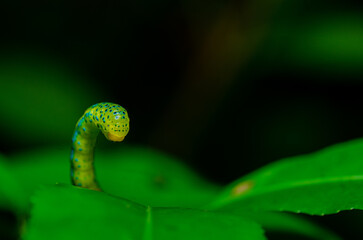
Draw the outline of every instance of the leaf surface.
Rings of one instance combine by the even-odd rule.
[[[10,173],[8,164],[4,157],[0,154],[0,208],[5,209],[10,209],[14,211],[20,211],[27,206],[27,200],[25,197],[21,187],[18,183],[17,179]]]
[[[213,202],[207,208],[229,210],[235,212],[266,210],[279,211],[289,211],[299,213],[303,213],[320,215],[337,213],[342,210],[363,209],[363,167],[363,140],[361,139],[335,145],[314,153],[281,160],[269,165],[246,176],[229,185],[221,195]]]
[[[74,187],[58,185],[44,188],[38,191],[32,199],[33,207],[30,220],[27,227],[27,231],[23,239],[29,240],[54,239],[75,239],[79,240],[86,239],[138,239],[143,240],[198,239],[210,239],[214,240],[223,239],[265,239],[261,227],[252,221],[220,213],[189,209],[177,208],[158,208],[146,207],[124,199],[115,197],[104,193]]]
[[[219,187],[207,182],[201,178],[194,172],[181,162],[174,158],[153,150],[140,147],[120,146],[119,150],[101,151],[96,151],[95,156],[95,166],[97,178],[104,191],[113,195],[123,197],[145,205],[158,206],[162,206],[195,207],[204,205],[212,198],[216,196]],[[13,162],[8,169],[22,188],[25,198],[28,199],[39,185],[61,183],[70,184],[70,163],[69,159],[70,151],[69,147],[62,149],[48,149],[21,153],[9,157]],[[2,185],[6,185],[6,182],[0,182],[0,190]]]

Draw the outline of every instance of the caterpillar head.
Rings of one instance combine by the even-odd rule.
[[[129,120],[130,122],[126,109],[125,109],[119,105],[115,104],[111,105],[107,108],[103,110],[103,126],[101,130],[107,139],[111,141],[115,141],[119,142],[123,140],[128,133],[129,131]]]

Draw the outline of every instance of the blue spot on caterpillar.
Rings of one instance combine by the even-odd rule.
[[[96,180],[94,168],[94,164],[93,153],[97,136],[100,130],[108,140],[115,141],[122,141],[129,131],[129,118],[126,110],[119,105],[107,102],[100,103],[95,104],[88,108],[77,123],[72,140],[72,148],[70,157],[71,161],[71,179],[73,185],[94,190],[101,190]],[[123,114],[121,119],[118,114]],[[105,109],[104,112],[99,109]],[[78,147],[82,145],[82,149]]]

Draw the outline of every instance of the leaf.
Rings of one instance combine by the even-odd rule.
[[[96,151],[95,157],[96,173],[100,184],[104,191],[117,196],[121,196],[134,201],[147,205],[156,206],[169,206],[192,207],[201,206],[208,202],[211,198],[215,197],[219,188],[205,181],[199,177],[184,164],[171,157],[156,151],[139,147],[125,146],[120,146],[119,150],[101,151]],[[61,183],[70,184],[70,165],[69,161],[70,149],[66,148],[63,149],[50,149],[27,152],[10,156],[13,163],[10,167],[10,170],[22,187],[26,198],[30,196],[39,185]],[[6,182],[0,182],[0,186]]]
[[[207,207],[214,209],[231,210],[235,212],[262,210],[289,211],[299,213],[316,214],[320,215],[336,213],[342,210],[359,209],[363,209],[363,167],[363,140],[359,139],[327,148],[318,152],[297,157],[289,158],[276,162],[244,177],[227,187],[225,191]]]
[[[29,240],[54,239],[75,239],[79,240],[86,239],[142,239],[146,240],[195,239],[252,239],[264,239],[263,232],[259,226],[251,221],[224,214],[198,210],[177,208],[158,208],[146,207],[124,199],[114,197],[104,193],[74,187],[58,185],[44,188],[36,193],[32,200],[34,206],[24,239]]]
[[[69,176],[70,163],[67,157],[66,159],[68,150],[49,149],[35,150],[16,154],[8,157],[11,161],[9,165],[9,173],[12,174],[22,188],[22,191],[27,202],[29,202],[30,197],[40,185],[60,183],[70,183],[70,174]],[[0,187],[5,183],[0,182]]]
[[[185,207],[198,207],[204,205],[217,195],[221,187],[211,184],[200,177],[193,171],[180,161],[172,157],[157,151],[150,149],[138,147],[121,148],[113,152],[105,152],[101,153],[97,156],[103,160],[96,162],[97,174],[100,183],[104,191],[117,196],[121,196],[126,198],[146,205],[166,207],[172,206]]]
[[[143,228],[145,216],[145,207],[129,201],[115,198],[103,193],[89,190],[64,186],[58,186],[54,187],[44,188],[36,193],[32,200],[33,208],[31,212],[32,216],[27,227],[28,231],[26,235],[25,239],[87,239],[115,239],[115,236],[120,239],[140,239],[142,235],[141,229]]]
[[[299,215],[286,213],[276,212],[249,212],[243,215],[249,218],[260,224],[267,233],[267,234],[271,232],[276,233],[290,233],[307,237],[310,239],[338,240],[341,239],[340,237],[330,231],[303,217]]]
[[[22,190],[18,183],[16,178],[9,172],[9,168],[7,163],[5,159],[1,154],[0,156],[0,208],[5,209],[10,209],[14,211],[19,211],[20,209],[24,209],[27,205],[27,201],[24,197],[23,191]]]
[[[156,208],[153,214],[153,239],[173,239],[177,240],[192,239],[222,239],[220,240],[229,239],[265,239],[263,236],[263,230],[256,224],[250,220],[246,220],[238,216],[226,215],[220,213],[203,211],[190,209],[174,208]]]

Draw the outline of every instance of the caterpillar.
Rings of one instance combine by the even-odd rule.
[[[94,150],[97,137],[100,130],[108,140],[118,142],[123,141],[129,130],[129,119],[127,111],[122,107],[120,105],[108,102],[103,102],[101,103],[95,104],[88,108],[77,122],[72,139],[72,146],[70,158],[71,162],[71,180],[73,185],[94,190],[101,191],[101,189],[96,179],[94,167]]]

